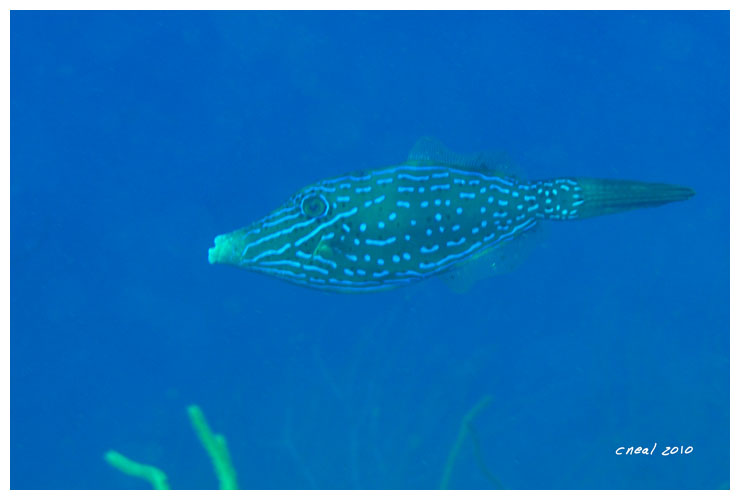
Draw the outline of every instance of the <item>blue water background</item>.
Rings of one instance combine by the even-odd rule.
[[[506,488],[727,488],[729,479],[729,14],[725,12],[228,13],[175,12],[12,12],[11,17],[11,488],[141,488],[147,484],[114,471],[101,458],[109,448],[164,469],[175,488],[216,488],[214,473],[188,422],[185,407],[200,404],[214,429],[227,437],[242,488],[437,488],[463,416],[487,394],[492,403],[478,414],[454,464],[450,488],[493,488],[490,474]],[[550,224],[528,260],[514,272],[480,282],[466,294],[455,294],[440,279],[377,295],[331,295],[206,261],[212,238],[261,217],[302,186],[327,176],[401,162],[418,137],[434,135],[455,151],[504,150],[529,178],[570,175],[664,181],[693,187],[698,195],[686,203],[584,221]],[[650,446],[659,446],[654,456],[615,456],[619,446]],[[659,456],[664,446],[693,446],[691,455]]]

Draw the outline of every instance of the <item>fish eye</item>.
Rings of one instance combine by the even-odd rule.
[[[329,208],[328,202],[323,195],[317,194],[310,194],[301,199],[301,210],[303,214],[311,218],[317,218],[325,216],[328,212]]]

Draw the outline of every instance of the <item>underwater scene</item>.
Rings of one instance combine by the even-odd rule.
[[[11,19],[10,102],[10,488],[25,489],[729,489],[729,179],[729,12],[517,12],[344,12],[12,11]]]

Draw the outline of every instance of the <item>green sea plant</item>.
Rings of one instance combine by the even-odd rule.
[[[112,449],[105,453],[104,458],[110,465],[127,475],[143,479],[151,483],[153,488],[159,490],[166,490],[171,489],[167,480],[166,474],[160,469],[154,466],[140,463],[130,459]]]
[[[238,489],[235,471],[232,464],[226,441],[223,435],[217,434],[212,431],[201,409],[196,405],[189,405],[187,411],[190,421],[201,443],[208,453],[219,481],[219,488],[223,490]],[[160,469],[154,466],[140,463],[130,459],[113,449],[105,453],[104,458],[110,465],[127,475],[143,479],[149,482],[154,489],[170,489],[166,474]]]
[[[235,472],[224,436],[213,432],[208,423],[202,410],[196,405],[189,405],[187,409],[188,416],[195,432],[210,458],[219,482],[219,489],[226,490],[234,490],[238,488]],[[448,489],[452,476],[453,470],[464,443],[468,438],[472,442],[479,467],[489,481],[497,488],[504,489],[499,480],[489,472],[483,460],[475,430],[472,424],[477,415],[491,403],[492,397],[485,396],[463,416],[457,436],[448,456],[439,486],[440,489]],[[126,475],[139,478],[149,482],[154,489],[164,490],[171,489],[167,476],[162,470],[155,466],[137,462],[114,450],[109,450],[103,455],[106,462]]]
[[[486,478],[492,485],[498,489],[503,489],[501,482],[488,470],[483,460],[476,432],[472,424],[477,415],[487,407],[491,403],[492,399],[491,395],[486,395],[479,400],[474,407],[467,412],[462,419],[457,436],[448,456],[443,472],[439,487],[442,490],[449,489],[449,485],[452,477],[454,466],[462,449],[463,444],[468,436],[473,444],[477,463]]]

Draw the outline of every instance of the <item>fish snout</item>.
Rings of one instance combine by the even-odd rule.
[[[236,239],[233,232],[228,234],[218,235],[214,240],[214,247],[210,248],[208,252],[208,259],[210,264],[223,264],[238,265],[241,258],[241,251],[239,247],[241,245],[236,245]]]

